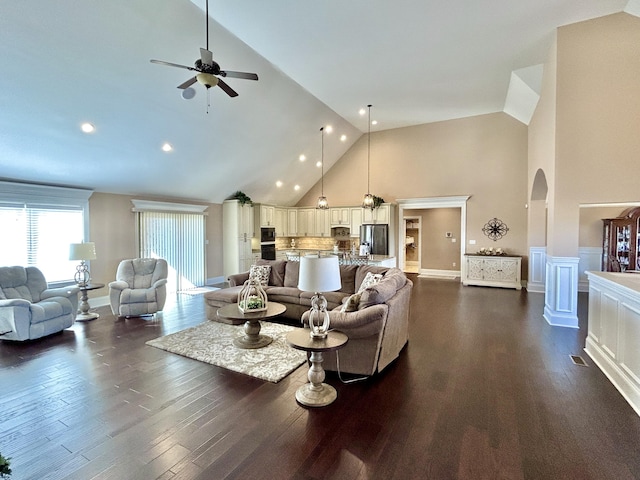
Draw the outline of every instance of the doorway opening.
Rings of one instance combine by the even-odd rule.
[[[404,249],[405,251],[403,271],[407,273],[420,273],[421,263],[421,239],[422,217],[404,217],[405,233]]]
[[[416,214],[415,210],[426,209],[433,209],[454,208],[459,209],[459,219],[460,223],[459,232],[459,237],[454,239],[458,242],[456,267],[460,269],[455,275],[463,279],[465,269],[464,258],[466,239],[466,220],[467,202],[470,196],[453,196],[451,197],[434,197],[402,199],[397,199],[399,210],[399,218],[402,219]],[[406,249],[400,244],[398,250],[398,266],[405,266],[406,256]],[[406,231],[405,223],[404,222],[398,222],[399,226],[398,231],[399,235],[398,238],[404,238]],[[431,274],[438,275],[442,273],[447,275],[451,274],[451,270],[441,272],[436,269],[431,272]],[[447,238],[450,244],[455,240],[444,232],[443,238]],[[420,256],[420,268],[422,274],[423,272],[422,259]],[[407,212],[412,209],[414,212]]]

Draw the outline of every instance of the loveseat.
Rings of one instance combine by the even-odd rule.
[[[10,266],[12,267],[0,267],[0,328],[10,331],[0,337],[4,340],[26,340],[39,338],[62,330],[73,325],[77,312],[79,288],[76,286],[49,288],[42,271],[35,267]]]
[[[340,271],[342,288],[336,292],[322,292],[327,301],[331,324],[330,328],[342,331],[350,337],[347,345],[335,353],[325,355],[323,367],[327,370],[363,375],[370,375],[385,368],[397,357],[408,340],[408,322],[411,292],[413,284],[400,269],[363,265],[340,265]],[[257,260],[256,266],[270,266],[268,283],[264,288],[269,300],[284,304],[287,309],[282,320],[297,326],[307,322],[313,292],[304,292],[298,289],[299,262],[282,260]],[[214,321],[226,321],[217,317],[218,308],[237,301],[237,296],[245,281],[249,278],[250,272],[228,276],[230,287],[204,294],[207,318]],[[359,291],[368,275],[377,277],[378,281]]]

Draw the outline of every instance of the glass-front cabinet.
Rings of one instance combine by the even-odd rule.
[[[615,271],[640,270],[640,207],[631,207],[621,213],[619,217],[608,219],[603,219],[603,248],[602,271]]]

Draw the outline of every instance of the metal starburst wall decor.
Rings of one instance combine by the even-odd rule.
[[[497,218],[494,218],[487,222],[484,226],[482,230],[484,234],[494,241],[496,241],[506,235],[509,230],[506,224]]]

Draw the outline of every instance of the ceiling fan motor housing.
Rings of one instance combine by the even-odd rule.
[[[197,59],[194,64],[196,69],[201,72],[216,75],[218,75],[222,72],[218,63],[214,61],[210,64],[204,63],[201,59]]]

